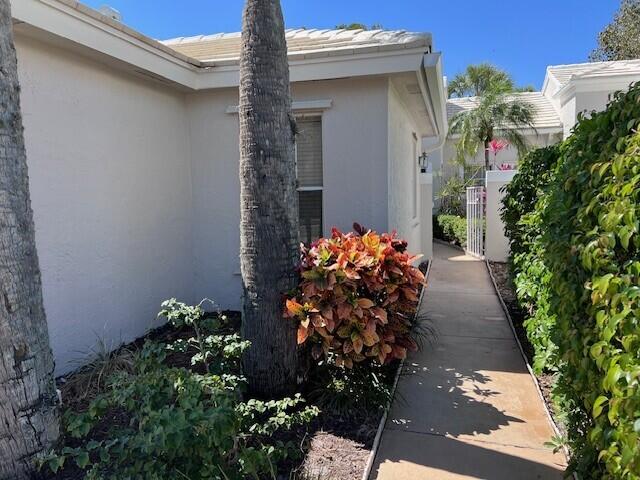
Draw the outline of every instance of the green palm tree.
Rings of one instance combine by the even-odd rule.
[[[469,65],[464,72],[457,75],[451,81],[448,86],[448,91],[449,97],[457,97],[480,96],[490,92],[499,93],[511,92],[516,90],[515,84],[509,74],[490,64],[486,63],[475,65]]]
[[[476,155],[480,147],[484,147],[485,161],[485,168],[490,169],[489,145],[498,136],[517,148],[519,155],[525,153],[530,146],[522,132],[522,128],[529,128],[536,132],[533,124],[534,116],[534,107],[529,103],[515,96],[498,91],[487,91],[482,95],[475,98],[477,104],[475,108],[457,113],[450,119],[450,135],[460,135],[456,147],[456,160],[462,165],[466,165],[466,158],[472,157]]]

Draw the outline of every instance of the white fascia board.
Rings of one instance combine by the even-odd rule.
[[[441,53],[431,53],[423,56],[422,65],[420,72],[420,84],[429,112],[434,123],[437,134],[434,141],[430,142],[429,146],[424,153],[430,153],[442,147],[446,141],[448,133],[448,123],[446,111],[446,93],[445,80],[443,75],[442,58]],[[422,143],[424,149],[424,138]]]
[[[620,90],[626,91],[632,83],[640,81],[640,76],[637,74],[620,74],[607,77],[587,78],[573,78],[559,90],[555,93],[553,97],[558,99],[563,105],[573,97],[576,93],[587,92],[617,91]]]
[[[100,20],[91,17],[69,6],[54,0],[13,0],[12,5],[12,15],[15,20],[25,23],[35,28],[125,62],[138,68],[143,69],[190,88],[196,88],[196,72],[198,67],[142,40],[137,38],[129,33],[111,26]]]
[[[290,59],[290,82],[296,82],[336,79],[360,76],[379,75],[407,72],[415,72],[419,70],[424,48],[414,49],[387,51],[355,55],[326,55],[322,57],[295,59]],[[202,68],[198,75],[197,89],[201,90],[208,89],[238,87],[239,83],[239,64]]]

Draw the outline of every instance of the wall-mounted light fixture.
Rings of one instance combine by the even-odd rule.
[[[429,155],[425,152],[423,152],[418,158],[418,164],[422,173],[427,173],[429,160]]]

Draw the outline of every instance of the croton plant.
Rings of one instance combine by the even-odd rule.
[[[345,233],[333,228],[331,238],[321,238],[309,246],[302,246],[300,271],[301,279],[298,290],[286,300],[285,317],[298,323],[297,344],[311,344],[311,355],[317,360],[323,357],[335,360],[336,364],[351,368],[355,362],[362,362],[368,359],[384,364],[392,360],[405,358],[408,350],[414,350],[418,347],[411,335],[420,287],[424,282],[424,275],[412,264],[420,257],[407,254],[407,242],[397,238],[395,232],[379,234],[373,231],[367,231],[355,223],[355,232]]]

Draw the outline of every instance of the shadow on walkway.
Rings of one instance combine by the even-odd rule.
[[[435,256],[421,312],[438,334],[432,345],[426,344],[423,350],[409,357],[403,370],[370,478],[378,480],[479,478],[494,479],[561,479],[565,458],[543,446],[554,434],[532,379],[529,375],[483,262],[473,261],[450,247],[435,245]]]

